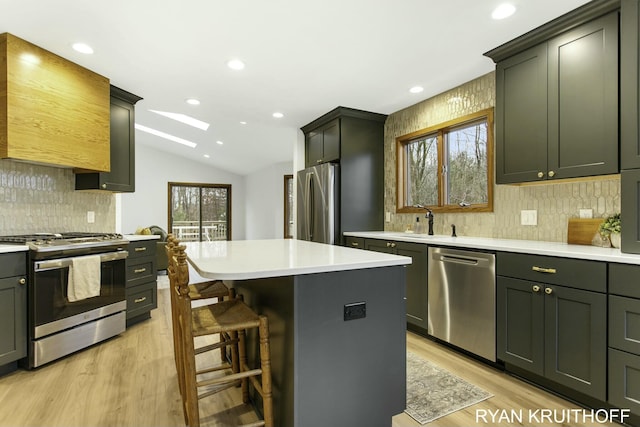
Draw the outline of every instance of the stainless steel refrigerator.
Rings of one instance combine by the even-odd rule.
[[[324,163],[297,172],[297,239],[330,244],[338,243],[339,223],[339,169],[337,164],[329,163]]]

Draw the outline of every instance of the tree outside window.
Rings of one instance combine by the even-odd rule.
[[[433,210],[444,212],[469,211],[492,211],[492,188],[493,162],[492,158],[493,136],[493,110],[489,109],[469,116],[398,138],[398,212],[403,213],[417,212],[417,205],[426,206]]]

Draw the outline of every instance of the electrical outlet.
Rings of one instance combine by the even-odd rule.
[[[536,226],[537,224],[537,210],[521,210],[521,225],[527,225]]]
[[[366,302],[359,302],[357,303],[353,303],[344,305],[344,321],[352,320],[366,317]]]
[[[87,211],[87,222],[90,223],[95,223],[95,212],[93,211]]]
[[[593,210],[591,209],[580,209],[579,212],[579,218],[584,218],[588,219],[589,218],[593,218]]]

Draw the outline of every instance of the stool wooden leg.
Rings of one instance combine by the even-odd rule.
[[[231,359],[232,373],[236,373],[240,372],[241,367],[239,358],[238,349],[238,344],[231,344]],[[238,340],[238,333],[235,331],[231,331],[228,333],[230,341]]]
[[[245,337],[246,335],[244,330],[240,330],[237,332],[238,336],[238,346],[239,358],[240,372],[244,372],[246,368],[247,364],[246,348]],[[242,398],[244,403],[249,403],[249,397],[248,380],[245,378],[241,380],[242,388]]]
[[[273,414],[273,405],[272,390],[271,371],[270,354],[269,335],[268,320],[266,316],[260,316],[259,332],[260,350],[260,356],[262,373],[261,377],[262,381],[262,393],[265,427],[274,427]]]

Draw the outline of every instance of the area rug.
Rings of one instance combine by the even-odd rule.
[[[407,351],[407,403],[405,412],[419,423],[423,425],[442,417],[482,401],[493,395],[420,357]]]

